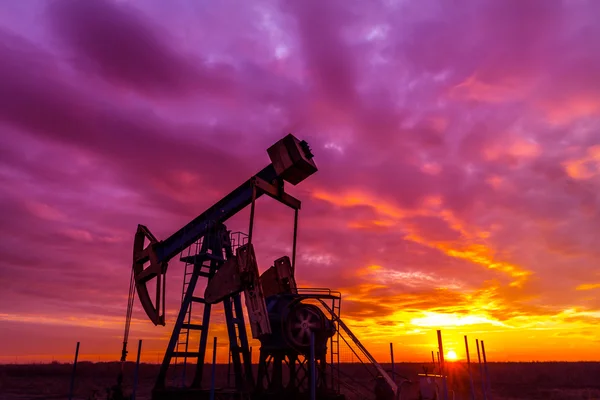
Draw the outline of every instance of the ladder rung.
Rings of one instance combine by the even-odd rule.
[[[173,352],[172,355],[172,357],[199,357],[200,352]]]
[[[204,277],[208,277],[210,276],[209,272],[205,272],[201,271],[197,274],[200,276]]]
[[[197,324],[191,324],[186,323],[182,324],[182,329],[189,329],[198,330],[202,330],[204,329],[203,325]]]
[[[205,304],[205,299],[203,298],[192,296],[191,301]]]
[[[223,257],[218,255],[216,255],[209,253],[205,253],[205,257],[209,260],[221,261],[225,261]]]
[[[196,255],[180,257],[180,261],[190,264],[199,264],[207,260],[221,261],[225,261],[223,257],[221,256],[215,255],[208,253],[200,253]]]

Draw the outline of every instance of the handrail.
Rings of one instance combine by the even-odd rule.
[[[322,304],[325,308],[332,316],[334,320],[338,323],[338,327],[341,327],[347,335],[351,338],[354,343],[361,351],[365,356],[384,378],[393,391],[395,398],[399,392],[398,386],[387,373],[384,369],[375,359],[370,353],[362,344],[359,340],[352,332],[346,324],[341,320],[340,316],[336,315],[333,311],[325,302],[321,301]]]

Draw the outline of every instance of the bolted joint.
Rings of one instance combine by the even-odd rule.
[[[307,159],[311,159],[315,156],[312,153],[308,143],[304,140],[301,140],[299,144],[305,155]]]

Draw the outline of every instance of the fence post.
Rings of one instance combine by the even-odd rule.
[[[438,343],[441,368],[440,368],[442,376],[443,387],[444,393],[444,400],[448,400],[448,391],[446,377],[445,364],[444,360],[443,347],[441,332],[441,330],[437,330]]]
[[[390,343],[390,347],[391,365],[391,377],[394,382],[395,380],[395,371],[394,358],[393,343]]]
[[[136,364],[134,375],[134,380],[131,398],[133,400],[135,400],[138,381],[139,372],[140,358],[142,345],[142,341],[140,338],[138,345]]]
[[[314,333],[315,332],[311,331],[310,336],[310,358],[309,362],[310,376],[310,400],[316,400],[316,374],[315,351],[315,342]]]
[[[213,350],[212,371],[211,381],[210,394],[210,400],[214,400],[215,398],[215,389],[216,367],[216,360],[217,342],[217,338],[215,335],[213,343]]]
[[[485,389],[486,391],[486,395],[488,399],[491,399],[490,392],[490,381],[488,369],[487,364],[486,354],[485,350],[484,341],[482,340],[481,342],[482,352],[484,363],[484,367],[486,378],[486,385]]]
[[[69,396],[69,400],[72,400],[73,397],[74,383],[78,358],[78,355],[80,346],[80,342],[78,342],[77,341],[75,354],[73,367],[70,384]]]
[[[465,342],[465,346],[467,358],[467,365],[470,382],[471,394],[471,400],[475,400],[475,396],[474,385],[471,368],[470,363],[470,357],[468,343],[467,337],[465,334],[464,338]]]
[[[487,400],[487,396],[485,388],[485,380],[481,359],[481,357],[479,345],[479,341],[480,340],[476,339],[477,350],[479,366],[480,376],[482,388],[482,394],[484,398],[484,400]]]

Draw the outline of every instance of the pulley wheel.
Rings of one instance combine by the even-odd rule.
[[[315,345],[318,345],[319,339],[322,338],[325,328],[325,317],[322,311],[316,305],[308,304],[296,303],[290,311],[285,321],[285,331],[288,342],[295,348],[305,350],[309,349],[311,333],[314,332],[315,336]]]

